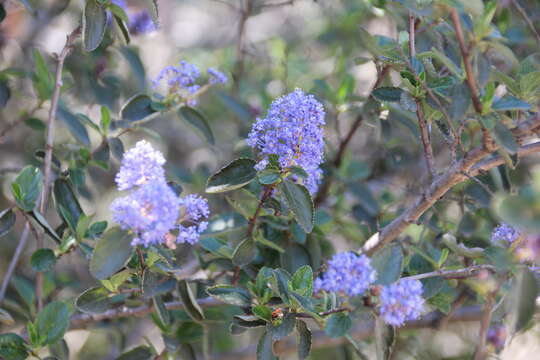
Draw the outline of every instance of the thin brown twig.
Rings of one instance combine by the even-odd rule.
[[[538,45],[540,45],[540,34],[536,28],[533,22],[527,14],[527,12],[521,6],[518,1],[519,0],[511,0],[511,2],[514,7],[523,19],[533,34]]]
[[[57,62],[54,88],[47,123],[47,136],[45,148],[44,171],[43,190],[39,209],[41,214],[45,215],[49,194],[49,189],[51,182],[52,168],[51,170],[53,146],[55,135],[55,120],[62,84],[62,73],[65,59],[72,50],[74,42],[79,36],[82,28],[79,26],[67,36],[65,46],[57,57]],[[38,310],[41,310],[43,306],[42,291],[43,293],[43,273],[39,272],[36,277],[36,295],[38,306]],[[38,248],[43,247],[43,237],[39,237],[37,244]]]
[[[16,248],[15,252],[3,278],[1,287],[0,288],[0,305],[3,301],[11,278],[12,277],[18,262],[22,254],[28,240],[30,232],[30,226],[28,222],[27,222],[22,233]]]
[[[474,360],[482,360],[486,359],[488,354],[486,349],[487,339],[487,335],[491,321],[492,317],[494,302],[494,294],[489,294],[486,299],[483,309],[480,324],[479,339],[475,353]]]
[[[401,279],[417,280],[435,277],[441,277],[447,279],[461,279],[476,276],[479,272],[486,271],[494,272],[495,268],[491,265],[477,265],[459,269],[442,269],[431,272],[416,275],[408,276]]]

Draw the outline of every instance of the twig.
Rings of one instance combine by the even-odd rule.
[[[435,174],[434,157],[429,132],[422,108],[422,104],[419,99],[415,98],[416,108],[416,112],[420,130],[420,135],[423,147],[428,173],[433,177],[437,174]],[[408,16],[409,34],[409,54],[411,61],[416,57],[415,41],[415,32],[416,24],[414,15],[410,11]],[[413,71],[415,73],[414,68]]]
[[[39,209],[41,214],[45,214],[49,195],[49,189],[51,182],[51,175],[52,155],[55,133],[55,120],[60,94],[62,83],[62,73],[65,59],[71,51],[74,43],[81,31],[80,25],[68,35],[66,41],[65,45],[61,52],[57,58],[57,63],[54,88],[47,123],[47,136],[45,148],[44,169],[44,179],[43,190]],[[43,286],[43,273],[39,272],[36,278],[36,296],[38,304],[38,310],[41,310],[43,306],[42,292]],[[43,237],[38,238],[38,248],[43,247]]]
[[[540,45],[540,34],[534,25],[534,24],[530,18],[527,14],[527,13],[521,6],[518,1],[519,0],[511,0],[511,2],[514,7],[523,19],[533,34],[538,45]]]
[[[10,131],[11,131],[24,121],[30,117],[37,111],[41,108],[42,104],[41,100],[40,102],[29,111],[28,112],[24,112],[20,117],[8,125],[1,131],[0,132],[0,144],[4,143],[5,139],[5,138]]]
[[[477,265],[475,266],[471,266],[466,268],[456,269],[447,270],[443,269],[431,272],[415,275],[404,277],[401,279],[417,280],[435,277],[440,277],[448,279],[461,279],[476,276],[479,272],[487,270],[494,273],[495,269],[492,265]]]
[[[494,294],[489,294],[486,299],[486,303],[484,305],[480,324],[479,339],[475,353],[474,360],[483,360],[487,358],[486,346],[487,340],[487,335],[491,321],[494,302]]]
[[[22,233],[17,246],[14,254],[6,272],[4,276],[0,290],[0,304],[2,303],[5,297],[6,291],[9,284],[10,280],[13,275],[15,269],[25,247],[30,233],[30,226],[28,222],[27,222]]]
[[[244,57],[245,53],[244,48],[246,25],[247,21],[251,14],[251,0],[245,0],[245,3],[240,12],[241,16],[238,25],[237,35],[236,52],[236,62],[235,67],[233,73],[233,77],[234,81],[233,88],[234,93],[237,93],[239,89],[240,81],[244,71]]]
[[[504,163],[504,158],[497,156],[485,159],[492,152],[487,150],[484,146],[473,149],[464,158],[450,166],[446,172],[435,179],[428,188],[425,193],[417,197],[409,207],[390,223],[383,228],[378,235],[373,237],[363,246],[362,251],[371,254],[377,249],[394,240],[411,224],[415,222],[422,214],[430,208],[450,190],[455,185],[469,179],[463,173],[473,176]],[[522,123],[516,128],[511,131],[518,138],[534,132],[540,125],[540,117],[535,117],[530,120]],[[540,142],[520,147],[517,153],[518,157],[523,157],[535,153],[540,152]]]

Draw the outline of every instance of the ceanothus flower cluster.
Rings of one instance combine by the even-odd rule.
[[[129,21],[127,25],[129,30],[130,34],[134,35],[150,33],[157,30],[154,22],[152,19],[150,14],[146,8],[135,13],[129,12],[127,4],[125,0],[112,0],[112,3],[120,7],[125,11],[128,16]]]
[[[128,195],[114,200],[111,205],[113,218],[123,229],[132,231],[135,235],[131,245],[142,245],[146,247],[153,244],[165,244],[170,247],[174,247],[174,243],[188,243],[193,244],[198,241],[200,234],[205,231],[208,225],[207,219],[210,213],[206,199],[194,194],[179,198],[166,182],[163,166],[165,162],[163,155],[152,147],[149,143],[143,140],[138,142],[135,146],[124,154],[120,169],[115,178],[119,190],[130,190]],[[177,231],[179,235],[172,235]]]
[[[422,297],[423,287],[421,282],[417,280],[404,279],[390,285],[383,287],[380,296],[380,306],[379,310],[381,316],[386,323],[393,326],[402,326],[407,321],[417,319],[421,314],[423,308],[424,300]]]
[[[505,223],[501,223],[501,224],[494,228],[491,235],[491,242],[496,244],[501,243],[505,245],[510,245],[520,237],[520,232],[513,227]]]
[[[277,156],[281,169],[285,170],[295,166],[302,168],[309,175],[302,181],[311,194],[316,192],[322,176],[320,165],[323,161],[324,149],[323,131],[322,127],[325,123],[325,112],[321,103],[311,94],[305,94],[302,90],[298,89],[273,101],[265,118],[258,118],[247,138],[247,144],[261,153],[262,159],[256,166],[256,170],[263,170],[269,163],[269,157],[273,155]]]
[[[201,73],[197,66],[182,60],[179,62],[178,66],[167,66],[163,68],[153,82],[153,87],[156,88],[163,84],[168,90],[168,95],[177,95],[187,100],[188,105],[193,106],[197,106],[197,99],[194,97],[201,88],[201,85],[197,83],[197,82],[201,75]],[[225,84],[228,80],[227,75],[213,68],[208,68],[208,85]]]
[[[351,252],[336,253],[328,263],[328,268],[324,274],[319,278],[315,279],[314,284],[315,291],[324,290],[328,292],[336,292],[343,293],[349,296],[355,296],[363,294],[376,279],[377,275],[370,263],[370,259],[364,255],[357,255]]]

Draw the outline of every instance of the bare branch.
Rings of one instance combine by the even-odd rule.
[[[483,271],[487,271],[494,272],[495,270],[493,266],[489,265],[478,265],[472,266],[466,268],[445,270],[443,269],[431,272],[410,276],[404,277],[401,279],[417,280],[435,277],[440,277],[448,279],[461,279],[476,276],[479,272]]]
[[[0,290],[0,304],[2,303],[5,297],[6,291],[10,281],[11,277],[12,277],[18,262],[20,258],[28,240],[30,232],[30,224],[27,222],[22,233],[17,246],[7,270],[4,276]]]
[[[482,316],[480,323],[479,340],[477,346],[474,359],[477,360],[483,360],[487,359],[488,352],[486,351],[487,335],[491,321],[493,311],[494,301],[494,294],[489,294],[486,299],[483,309]]]

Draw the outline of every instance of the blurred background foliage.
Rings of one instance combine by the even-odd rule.
[[[315,199],[315,231],[308,235],[298,228],[291,239],[274,236],[272,242],[287,249],[284,253],[263,246],[253,264],[284,268],[292,273],[306,263],[316,272],[332,252],[358,248],[424,193],[430,183],[415,113],[419,105],[413,97],[421,97],[435,155],[435,171],[442,174],[452,165],[452,156],[463,156],[481,142],[478,136],[481,125],[491,130],[505,163],[458,185],[400,234],[406,260],[402,268],[410,275],[436,270],[432,262],[444,264],[450,250],[447,266],[472,263],[442,241],[443,234],[452,234],[462,247],[487,249],[492,228],[503,220],[531,232],[540,232],[540,158],[537,154],[516,161],[517,143],[508,130],[538,112],[540,85],[539,41],[522,15],[523,11],[538,30],[540,22],[540,8],[537,0],[503,0],[498,1],[388,0],[238,0],[158,0],[159,27],[149,34],[132,34],[129,45],[112,22],[97,50],[88,53],[78,42],[65,62],[53,162],[67,173],[84,213],[93,215],[97,239],[101,221],[110,221],[109,205],[117,193],[113,185],[121,154],[138,140],[145,138],[166,155],[168,178],[181,184],[185,193],[204,193],[208,177],[233,159],[252,155],[244,140],[257,116],[263,116],[272,100],[299,87],[317,96],[327,110],[325,179]],[[50,0],[3,0],[0,15],[0,210],[14,206],[11,184],[25,165],[41,166],[45,147],[46,122],[54,81],[55,53],[62,51],[67,35],[80,24],[84,1]],[[227,85],[214,87],[199,98],[197,110],[205,120],[179,116],[176,111],[152,112],[153,117],[122,124],[122,107],[137,93],[153,94],[152,81],[162,68],[180,60],[225,71],[231,79]],[[122,319],[66,332],[71,359],[113,359],[134,346],[150,342],[160,351],[165,346],[159,330],[148,317]],[[458,322],[438,331],[434,328],[402,332],[395,346],[399,359],[470,359],[473,353],[479,324]],[[69,300],[97,283],[88,270],[88,254],[78,249],[58,258],[53,270],[44,272],[44,298]],[[33,283],[36,273],[29,259],[36,249],[32,234],[3,303],[16,325],[7,320],[2,329],[18,329],[37,314]],[[259,333],[247,332],[237,337],[229,334],[230,319],[241,312],[238,308],[223,306],[204,309],[211,331],[212,352],[216,358],[252,358]],[[473,63],[484,112],[476,119],[454,31],[445,8],[459,7],[465,34],[472,43]],[[441,282],[429,302],[431,307],[447,313],[456,299],[466,293],[466,302],[481,302],[483,281],[475,278],[466,286],[453,280]],[[170,312],[178,322],[174,337],[186,360],[193,357],[191,344],[198,344],[207,330],[179,309]],[[251,203],[260,186],[254,183],[226,197],[220,194],[208,194],[212,215],[241,212],[234,204]],[[517,338],[500,354],[501,358],[533,358],[538,351],[538,327]],[[14,228],[0,240],[0,275],[7,270],[26,220],[19,215]],[[311,358],[357,359],[352,344],[330,341],[313,350]],[[460,135],[462,148],[454,151],[447,143],[451,133],[440,105],[434,104],[416,77],[420,75],[439,100],[450,99],[443,107]],[[182,244],[175,251],[179,266],[207,260],[208,252]],[[417,18],[416,59],[411,70],[407,60],[408,17],[411,12]],[[222,268],[216,267],[189,273],[190,279],[199,279],[198,297],[205,297],[204,288]],[[498,266],[513,266],[508,253],[494,250],[490,262]],[[54,229],[64,222],[51,205],[45,215]],[[128,1],[129,10],[153,9],[152,1]],[[50,349],[60,359],[67,358],[61,342]],[[223,236],[235,245],[239,240],[234,232]],[[110,116],[111,129],[99,125]],[[230,216],[245,226],[245,218]],[[373,342],[364,343],[371,355]],[[371,93],[374,86],[385,89]],[[289,351],[284,358],[297,356]]]

